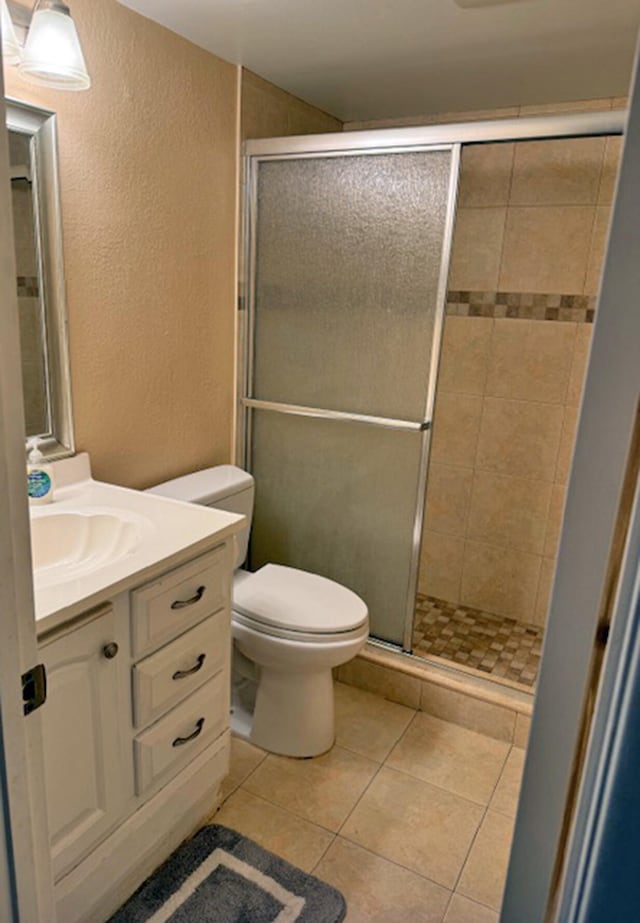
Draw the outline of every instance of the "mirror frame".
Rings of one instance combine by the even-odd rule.
[[[39,296],[44,323],[46,351],[46,383],[50,412],[50,433],[40,434],[41,449],[49,461],[75,454],[75,444],[73,423],[66,298],[57,144],[56,117],[54,113],[8,97],[6,103],[6,129],[30,136],[33,140],[32,168],[33,172],[32,188],[35,238],[40,281]]]

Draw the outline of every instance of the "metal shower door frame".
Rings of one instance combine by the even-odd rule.
[[[241,304],[239,383],[239,412],[236,459],[247,468],[251,457],[252,437],[252,411],[256,409],[291,415],[354,423],[399,431],[413,431],[421,435],[419,465],[412,539],[412,549],[403,628],[402,649],[410,651],[418,576],[432,423],[440,348],[444,323],[444,313],[458,189],[461,144],[421,144],[397,145],[391,138],[391,144],[358,145],[349,150],[315,152],[312,142],[308,149],[273,154],[253,155],[246,158],[244,175],[245,199],[243,254],[243,279]],[[407,420],[258,400],[253,397],[255,330],[255,283],[257,211],[257,184],[259,168],[261,162],[386,154],[427,153],[450,152],[446,213],[440,262],[425,405],[422,420]]]
[[[410,653],[417,587],[430,451],[430,439],[444,322],[448,276],[453,241],[462,146],[472,144],[615,135],[624,134],[626,110],[574,112],[556,116],[541,116],[392,129],[386,129],[264,139],[245,142],[243,146],[243,184],[244,194],[240,251],[236,442],[236,462],[246,467],[251,456],[252,414],[254,409],[352,422],[389,428],[422,432],[420,461],[413,528],[412,553],[403,636],[403,650]],[[252,394],[254,362],[256,234],[257,220],[257,180],[260,162],[310,158],[318,159],[379,154],[444,151],[451,150],[451,169],[432,344],[425,411],[423,421],[399,420],[256,400]]]

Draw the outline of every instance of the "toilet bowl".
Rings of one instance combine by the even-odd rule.
[[[334,699],[332,669],[351,659],[362,649],[368,637],[369,625],[367,606],[354,592],[322,576],[282,565],[267,564],[254,573],[241,569],[246,558],[253,505],[254,483],[252,476],[235,466],[225,465],[198,472],[151,488],[152,492],[177,499],[244,514],[248,524],[237,537],[236,570],[234,577],[232,609],[232,632],[234,647],[232,670],[232,729],[252,743],[270,752],[297,757],[312,757],[327,751],[334,742]]]

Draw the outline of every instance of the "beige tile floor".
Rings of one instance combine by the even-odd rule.
[[[349,923],[497,923],[503,889],[525,751],[347,685],[336,683],[336,745],[328,754],[313,760],[292,760],[267,754],[244,741],[233,739],[231,772],[224,786],[225,801],[214,820],[236,829],[301,868],[338,887],[347,898]]]

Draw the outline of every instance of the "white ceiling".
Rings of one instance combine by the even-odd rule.
[[[160,23],[228,61],[240,64],[346,121],[622,95],[628,88],[640,15],[640,0],[483,0],[491,5],[479,7],[478,0],[412,0],[120,0],[124,5]]]

